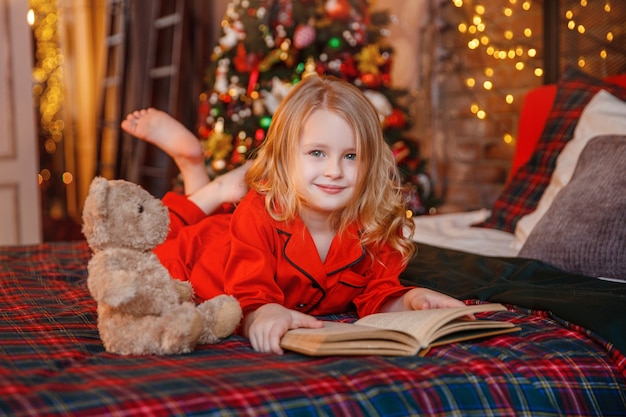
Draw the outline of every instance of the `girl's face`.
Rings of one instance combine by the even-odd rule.
[[[316,110],[309,117],[304,124],[298,152],[300,172],[298,178],[298,191],[305,201],[305,209],[311,213],[327,215],[334,211],[343,209],[354,195],[357,178],[357,166],[356,141],[354,131],[348,122],[336,114],[326,110]]]

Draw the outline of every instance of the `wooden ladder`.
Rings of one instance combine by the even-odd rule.
[[[185,0],[107,0],[108,25],[105,75],[103,81],[97,145],[97,174],[110,178],[123,178],[141,185],[157,196],[164,194],[171,186],[171,180],[176,171],[171,159],[158,149],[121,131],[120,123],[128,112],[141,108],[154,107],[167,112],[176,117],[180,84],[180,74],[185,6]]]
[[[96,152],[96,174],[109,178],[118,177],[117,162],[119,155],[118,147],[120,136],[119,126],[123,115],[123,105],[125,97],[126,67],[128,46],[129,4],[128,0],[107,0],[107,11],[108,15],[107,24],[105,73],[101,86],[101,103],[99,111]]]
[[[151,0],[149,10],[143,11],[150,15],[150,30],[147,42],[147,54],[146,65],[144,69],[145,79],[141,101],[143,107],[152,106],[176,116],[180,83],[180,66],[183,36],[183,29],[185,6],[185,0]],[[159,196],[165,193],[171,186],[170,181],[175,171],[171,159],[157,148],[143,141],[135,140],[128,142],[131,148],[130,152],[125,152],[121,161],[121,165],[126,177],[131,181],[141,184],[155,195]]]

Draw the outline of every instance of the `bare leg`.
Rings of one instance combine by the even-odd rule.
[[[185,194],[192,194],[208,184],[210,180],[204,164],[204,154],[199,140],[183,125],[167,113],[153,108],[132,111],[121,124],[122,129],[132,135],[156,146],[172,157],[181,173]]]
[[[218,207],[224,203],[233,203],[237,202],[243,198],[248,190],[245,184],[244,179],[245,174],[252,162],[248,161],[242,165],[221,175],[192,194],[188,195],[188,199],[198,206],[202,210],[207,214],[214,212]]]

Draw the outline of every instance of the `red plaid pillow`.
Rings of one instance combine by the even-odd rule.
[[[555,101],[543,131],[535,149],[528,162],[519,168],[505,187],[498,199],[493,205],[490,217],[475,226],[497,229],[513,233],[516,225],[520,218],[534,211],[541,196],[550,181],[559,154],[564,147],[572,138],[575,127],[584,108],[591,99],[599,90],[604,89],[616,97],[626,100],[626,89],[592,77],[573,67],[568,67],[557,85],[557,92]]]

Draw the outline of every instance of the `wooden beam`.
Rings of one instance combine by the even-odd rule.
[[[544,84],[556,83],[560,75],[559,63],[560,57],[560,0],[545,0],[544,4],[543,23],[544,35]]]

